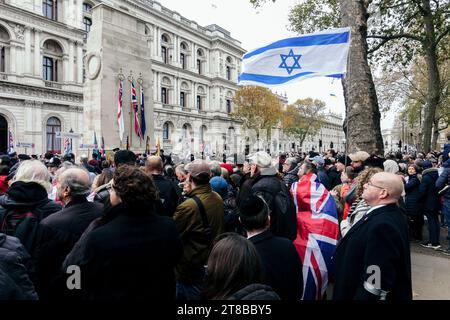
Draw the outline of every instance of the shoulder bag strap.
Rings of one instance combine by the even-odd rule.
[[[203,204],[200,199],[196,196],[193,196],[192,198],[196,203],[199,209],[201,216],[203,224],[204,227],[207,228],[209,227],[209,225],[206,214],[205,208]]]

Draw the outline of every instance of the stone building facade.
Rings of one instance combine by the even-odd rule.
[[[0,151],[7,151],[11,132],[15,151],[41,154],[46,151],[63,152],[65,142],[58,132],[79,134],[79,138],[71,139],[74,153],[88,153],[95,133],[99,144],[103,137],[106,150],[125,146],[127,137],[132,149],[144,152],[148,136],[149,146],[154,147],[158,141],[166,153],[176,153],[181,159],[192,154],[216,155],[221,158],[224,153],[230,159],[235,154],[250,153],[259,149],[270,149],[273,155],[290,149],[293,142],[276,127],[268,140],[242,128],[241,124],[233,121],[229,115],[233,110],[232,98],[238,89],[237,80],[240,69],[240,59],[245,51],[238,40],[234,39],[228,31],[217,25],[201,26],[152,0],[0,0]],[[142,140],[134,132],[130,79],[135,84],[139,104],[141,84],[145,95],[145,118],[147,130]],[[117,112],[119,78],[123,78],[123,109],[125,130],[121,141],[119,135]],[[337,130],[342,126],[333,116],[322,132],[324,146],[328,144],[328,130]],[[329,132],[329,139],[337,146],[342,143],[342,136]],[[302,149],[318,146],[318,137],[314,137]],[[287,106],[287,97],[279,95],[280,100]]]

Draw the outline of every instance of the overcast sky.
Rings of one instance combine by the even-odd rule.
[[[204,26],[212,24],[217,24],[230,32],[232,37],[240,41],[244,49],[248,51],[268,44],[274,41],[297,35],[287,30],[289,10],[300,0],[278,0],[274,3],[269,0],[262,8],[254,9],[248,0],[158,0],[162,5],[177,12],[186,18],[195,21],[200,25]],[[344,117],[345,109],[341,81],[322,77],[316,77],[292,84],[276,87],[272,90],[287,95],[290,103],[302,98],[311,97],[325,101],[329,110],[340,114]],[[381,123],[382,129],[391,127],[393,119],[393,114],[385,116]],[[334,94],[338,98],[333,98],[330,94]]]

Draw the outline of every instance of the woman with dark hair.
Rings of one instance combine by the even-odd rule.
[[[407,169],[407,175],[405,187],[405,205],[406,213],[408,218],[410,234],[410,239],[413,240],[422,241],[422,230],[424,222],[423,219],[423,213],[420,204],[418,200],[419,196],[420,178],[418,175],[420,169],[414,164],[410,164]]]
[[[235,233],[225,233],[219,236],[210,254],[207,265],[207,272],[205,282],[205,288],[203,292],[203,298],[211,300],[279,300],[279,297],[269,286],[261,284],[262,278],[262,270],[261,261],[257,251],[253,244],[245,238]]]
[[[174,223],[172,219],[158,215],[155,211],[155,203],[159,199],[158,192],[151,178],[137,167],[126,165],[119,166],[114,174],[110,192],[110,207],[105,209],[105,217],[114,217],[109,219],[104,219],[88,232],[84,234],[75,248],[68,256],[64,264],[65,269],[70,265],[77,265],[81,268],[82,289],[80,293],[83,299],[90,300],[175,300],[175,280],[174,269],[181,256],[182,250],[182,244]]]

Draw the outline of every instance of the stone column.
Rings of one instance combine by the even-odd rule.
[[[10,72],[14,74],[15,73],[17,72],[16,65],[17,56],[16,49],[16,44],[12,42],[10,44],[10,50],[9,55],[10,59]]]
[[[157,72],[154,72],[153,75],[153,100],[159,102],[158,95],[158,89],[159,91],[158,82],[158,77]]]
[[[160,50],[159,46],[160,36],[159,27],[154,26],[154,55],[156,58],[160,56]]]
[[[25,58],[24,56],[25,62],[25,68],[24,73],[26,74],[30,74],[32,73],[31,66],[32,55],[31,54],[31,30],[29,27],[25,27],[24,39],[25,43]]]
[[[83,27],[83,22],[82,24],[83,17],[82,10],[83,0],[75,0],[75,18],[76,16],[75,26],[82,29]]]
[[[192,82],[192,91],[191,89],[192,94],[192,98],[191,100],[192,104],[191,108],[193,109],[197,109],[196,100],[196,83],[194,82]]]
[[[69,53],[68,70],[66,70],[67,80],[65,81],[74,82],[75,82],[74,71],[74,47],[75,43],[73,41],[69,40]]]
[[[178,66],[179,64],[179,45],[178,40],[179,40],[178,36],[174,35],[173,48],[173,57],[172,61],[174,62],[174,65]]]
[[[83,82],[83,43],[79,42],[76,43],[77,55],[77,83],[82,84]]]
[[[70,80],[69,73],[70,65],[69,60],[70,58],[68,54],[64,54],[63,57],[63,76],[64,82],[69,82]]]
[[[34,75],[38,77],[42,77],[42,61],[40,43],[40,32],[42,32],[38,29],[34,29]]]

